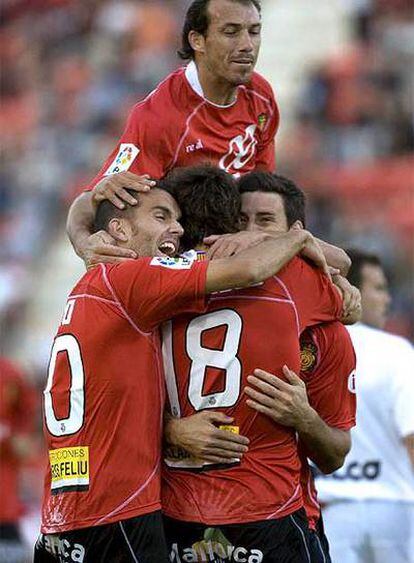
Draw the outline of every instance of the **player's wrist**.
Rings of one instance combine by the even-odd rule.
[[[165,421],[164,426],[164,439],[167,444],[171,446],[182,446],[180,439],[180,420],[171,417]]]
[[[302,412],[297,424],[295,428],[299,435],[299,436],[304,435],[308,435],[312,433],[319,421],[319,416],[317,412],[309,405],[308,405],[306,409]]]
[[[312,237],[312,235],[308,232],[310,231],[295,229],[291,229],[289,232],[290,236],[292,236],[294,241],[298,243],[300,250],[303,250],[310,241]]]

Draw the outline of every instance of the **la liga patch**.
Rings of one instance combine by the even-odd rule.
[[[120,146],[119,151],[116,157],[110,166],[107,170],[104,175],[106,176],[123,172],[128,170],[140,152],[140,149],[131,143],[122,143]]]
[[[193,261],[185,257],[179,257],[175,258],[169,257],[154,257],[150,263],[151,266],[157,266],[166,268],[179,270],[180,269],[189,269],[192,267]]]

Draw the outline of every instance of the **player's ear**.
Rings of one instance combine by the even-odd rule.
[[[304,225],[303,224],[299,219],[292,224],[291,229],[298,230],[302,230],[304,229]]]
[[[205,52],[205,38],[202,34],[197,32],[193,30],[192,29],[189,33],[188,39],[191,46],[195,53],[202,54]]]
[[[131,228],[129,222],[122,218],[112,218],[108,225],[108,232],[116,241],[121,242],[127,242],[130,240],[131,232]]]

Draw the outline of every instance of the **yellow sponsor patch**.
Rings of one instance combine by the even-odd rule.
[[[218,427],[220,428],[218,429],[228,431],[235,434],[239,434],[239,428],[238,426],[222,425]]]
[[[81,491],[88,490],[89,486],[89,475],[90,471],[89,458],[89,446],[79,446],[77,447],[72,447],[49,450],[49,456],[51,471],[51,485],[52,493],[75,491]]]

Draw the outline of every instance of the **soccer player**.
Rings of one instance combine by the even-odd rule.
[[[49,466],[45,481],[41,535],[35,549],[36,562],[49,562],[53,550],[61,562],[70,558],[88,563],[138,560],[143,563],[168,561],[160,514],[160,459],[164,393],[161,374],[158,326],[175,314],[204,312],[206,306],[204,294],[258,282],[272,275],[312,239],[311,234],[291,232],[284,238],[264,241],[258,254],[252,249],[229,260],[195,263],[187,259],[175,259],[182,231],[178,206],[169,193],[156,187],[148,193],[139,195],[139,205],[120,210],[107,200],[98,207],[96,222],[98,228],[107,230],[120,245],[133,248],[141,258],[113,266],[98,265],[87,272],[70,293],[58,331],[52,347],[47,383],[44,393],[44,425],[49,454]],[[231,187],[234,179],[223,172],[225,182]]]
[[[361,251],[350,251],[353,264],[348,278],[361,289],[362,301],[362,322],[349,329],[356,352],[357,362],[357,426],[352,431],[352,447],[343,468],[328,477],[321,476],[316,480],[320,498],[325,503],[324,516],[327,534],[330,540],[333,560],[343,563],[362,563],[369,560],[373,563],[411,563],[414,559],[414,381],[413,373],[414,357],[413,347],[407,340],[384,331],[390,300],[386,275],[378,257]]]
[[[274,278],[252,288],[211,295],[206,314],[176,317],[163,326],[163,355],[171,412],[174,417],[187,417],[206,410],[218,411],[233,418],[233,423],[221,426],[249,438],[249,448],[241,460],[233,454],[233,464],[222,466],[183,456],[167,456],[163,482],[163,510],[166,517],[166,532],[172,561],[180,561],[185,555],[205,557],[237,558],[242,556],[251,561],[305,561],[308,553],[306,518],[301,510],[303,504],[300,483],[300,463],[298,455],[295,429],[275,422],[268,417],[256,413],[246,405],[243,392],[249,374],[259,365],[277,371],[284,385],[283,365],[287,364],[297,371],[300,365],[299,335],[307,326],[340,318],[342,310],[341,300],[328,278],[297,257]],[[199,244],[207,234],[228,229],[229,215],[241,198],[238,189],[224,193],[206,178],[205,185],[194,177],[197,172],[183,169],[168,177],[162,184],[175,193],[183,208],[183,220],[187,230],[186,244]],[[167,439],[175,445],[186,446],[175,440],[176,420],[170,420],[167,426]],[[320,438],[305,430],[311,444]],[[233,211],[233,230],[239,215]],[[260,253],[260,247],[256,246],[250,250]],[[220,456],[222,450],[218,446],[215,456]]]
[[[293,372],[289,372],[289,383],[283,386],[277,378],[260,370],[248,380],[250,385],[245,390],[249,397],[248,404],[259,412],[267,415],[277,422],[295,427],[302,439],[299,444],[302,463],[301,479],[306,511],[311,532],[311,560],[316,563],[330,561],[328,543],[325,536],[315,489],[307,460],[308,455],[324,473],[330,473],[342,466],[351,445],[350,430],[355,424],[355,414],[356,406],[354,385],[355,367],[355,355],[349,334],[341,322],[320,324],[307,330],[301,336],[301,365],[300,380]],[[239,182],[239,188],[242,195],[242,209],[241,220],[242,228],[250,232],[285,232],[294,225],[305,227],[305,198],[303,192],[291,181],[275,174],[257,172],[245,176]],[[312,428],[312,433],[316,434],[319,427],[319,441],[306,444],[306,432],[303,427]],[[282,402],[287,396],[292,400],[289,406]]]
[[[68,217],[68,233],[77,253],[87,262],[113,261],[113,256],[131,258],[131,250],[114,247],[114,242],[107,234],[101,233],[90,238],[94,214],[93,203],[107,197],[118,206],[125,201],[133,205],[135,200],[124,188],[143,190],[152,185],[146,174],[158,180],[174,167],[209,162],[217,165],[233,175],[239,175],[258,168],[275,170],[275,147],[274,138],[279,124],[279,114],[271,87],[265,79],[254,71],[261,43],[261,10],[259,0],[194,0],[188,9],[183,28],[180,56],[189,64],[170,75],[142,102],[138,103],[132,110],[120,140],[89,187],[74,203]]]
[[[31,454],[31,435],[34,429],[36,408],[35,393],[20,370],[11,362],[4,357],[0,357],[0,488],[1,492],[0,515],[0,561],[6,561],[10,563],[22,563],[27,560],[27,549],[20,534],[19,521],[23,511],[19,491],[19,483],[20,471],[24,463]]]

